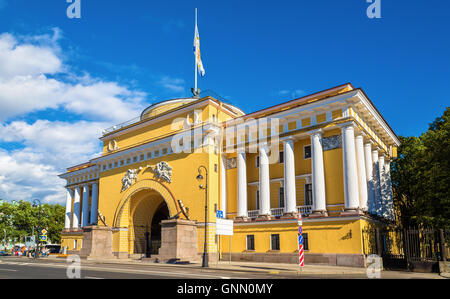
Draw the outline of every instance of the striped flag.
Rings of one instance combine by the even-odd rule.
[[[199,74],[203,77],[205,76],[205,71],[201,58],[200,45],[200,41],[198,29],[197,25],[196,23],[195,29],[194,48],[194,54],[196,58],[196,62],[197,64]]]

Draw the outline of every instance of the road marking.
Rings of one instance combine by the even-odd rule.
[[[1,269],[0,267],[0,271],[5,271],[16,272],[19,270],[9,269]]]
[[[81,265],[82,270],[90,270],[106,272],[116,272],[132,274],[155,275],[163,275],[179,277],[182,276],[188,276],[200,278],[207,278],[211,279],[218,278],[223,278],[219,275],[207,274],[206,273],[202,274],[179,272],[177,271],[171,272],[152,270],[144,270],[124,268],[102,267],[96,267],[85,265]],[[21,266],[27,266],[48,267],[63,268],[67,268],[68,265],[63,263],[33,263],[13,262],[9,262],[9,264]],[[235,279],[247,279],[242,277],[235,277]]]
[[[86,276],[85,279],[106,279],[104,278],[94,277]]]

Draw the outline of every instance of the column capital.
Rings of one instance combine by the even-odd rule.
[[[357,130],[356,132],[355,130],[355,138],[361,138],[362,136],[363,140],[364,141],[368,136],[366,132],[365,134],[365,132],[361,130]]]
[[[309,135],[312,137],[318,135],[322,136],[323,132],[324,133],[323,129],[316,129],[318,130],[313,130],[305,133]]]
[[[371,147],[375,144],[373,140],[371,139],[367,139],[364,143],[365,146],[370,145]]]
[[[339,124],[335,125],[340,128],[342,129],[340,130],[343,130],[349,128],[353,128],[353,129],[357,127],[355,122],[352,120],[344,123]]]
[[[291,142],[292,144],[295,140],[296,139],[292,136],[288,136],[286,137],[280,138],[280,142],[287,143]]]
[[[269,147],[268,142],[262,142],[258,144],[258,147],[261,151],[262,149],[266,150],[267,153],[269,151]]]

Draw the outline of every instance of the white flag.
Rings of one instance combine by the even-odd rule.
[[[205,70],[201,59],[200,46],[200,41],[197,24],[195,28],[194,47],[194,54],[196,58],[198,70],[200,75],[203,77],[205,76]]]

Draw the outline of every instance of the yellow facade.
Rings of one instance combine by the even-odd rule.
[[[176,216],[184,218],[179,201],[188,209],[188,217],[197,222],[199,252],[203,251],[204,237],[205,191],[199,188],[199,184],[205,186],[206,182],[197,180],[200,165],[208,170],[207,192],[208,204],[208,251],[223,256],[230,251],[234,259],[261,259],[261,255],[271,257],[283,255],[281,260],[295,261],[298,246],[297,242],[298,226],[296,217],[282,217],[285,210],[285,165],[280,160],[269,165],[269,198],[272,215],[267,219],[250,218],[243,219],[239,218],[238,171],[236,164],[237,154],[228,148],[243,145],[246,150],[246,185],[248,214],[258,214],[260,177],[259,152],[249,152],[251,141],[266,138],[269,143],[279,139],[278,150],[282,156],[285,149],[282,140],[293,138],[295,185],[295,204],[299,210],[304,208],[303,230],[308,240],[307,255],[362,255],[361,231],[371,220],[371,216],[366,213],[345,216],[346,204],[343,150],[342,145],[323,150],[323,163],[327,214],[323,217],[309,217],[313,207],[311,191],[313,167],[311,156],[307,156],[311,148],[311,132],[320,131],[323,139],[341,138],[343,124],[350,123],[388,160],[396,154],[397,138],[371,106],[370,100],[362,99],[365,95],[350,83],[246,115],[237,108],[210,97],[172,100],[153,105],[146,109],[138,120],[106,130],[101,138],[103,145],[103,154],[83,165],[72,167],[61,177],[67,180],[68,198],[71,207],[66,219],[66,226],[61,244],[69,250],[80,250],[82,245],[81,222],[74,226],[74,215],[81,219],[83,215],[83,204],[88,204],[91,215],[94,202],[98,202],[98,219],[89,219],[85,224],[111,227],[113,232],[112,243],[113,253],[119,257],[135,257],[143,254],[144,232],[150,232],[150,239],[161,238],[158,231],[160,220]],[[264,118],[277,118],[280,124],[273,128],[266,128],[257,132],[244,132],[244,141],[238,138],[239,133],[229,138],[223,135],[226,129],[238,128],[238,122],[259,121]],[[226,210],[226,218],[235,220],[233,237],[216,236],[216,210]],[[93,195],[93,188],[89,187],[89,199],[85,202],[82,193],[77,200],[76,193],[78,187],[98,185],[98,196]],[[170,179],[161,178],[155,167],[159,165],[169,165],[171,171]],[[128,186],[124,184],[128,170],[136,170],[136,175]],[[279,235],[279,249],[272,249],[271,235]],[[247,239],[249,235],[254,237],[254,249],[248,250]],[[194,146],[190,151],[178,152],[174,142],[184,150],[189,145]],[[195,140],[182,138],[188,135],[193,135]],[[362,105],[367,105],[370,109],[361,109]],[[75,204],[76,199],[81,205]]]

